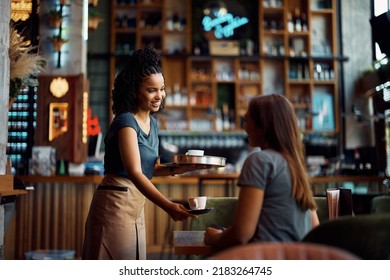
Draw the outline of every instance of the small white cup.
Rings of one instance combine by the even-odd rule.
[[[201,210],[206,208],[207,196],[200,196],[198,197],[192,197],[188,198],[188,202],[191,209],[194,210]]]
[[[188,150],[186,154],[186,155],[195,156],[202,156],[204,155],[204,151],[202,150]]]

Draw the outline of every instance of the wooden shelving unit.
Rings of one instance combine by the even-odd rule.
[[[261,1],[259,7],[260,45],[263,74],[263,94],[267,94],[273,91],[286,95],[294,105],[298,114],[300,127],[305,132],[320,132],[339,133],[339,120],[338,72],[336,14],[336,0],[319,1],[313,0],[296,0],[294,1],[281,1],[277,7],[264,6],[265,1]],[[321,108],[320,104],[328,102],[327,107]],[[279,80],[279,87],[271,86]]]
[[[291,100],[298,114],[300,127],[304,133],[315,132],[337,134],[339,130],[338,60],[336,18],[336,0],[259,1],[253,6],[258,7],[258,41],[253,55],[228,56],[196,55],[192,40],[192,1],[156,0],[133,0],[119,5],[117,1],[112,2],[112,18],[111,51],[114,55],[111,60],[111,85],[125,55],[150,43],[162,53],[162,62],[166,83],[167,97],[165,114],[159,116],[161,129],[171,131],[200,131],[240,130],[242,118],[246,111],[249,99],[257,95],[276,93],[284,94]],[[219,116],[229,118],[229,124],[218,121]],[[326,103],[326,109],[319,106]]]

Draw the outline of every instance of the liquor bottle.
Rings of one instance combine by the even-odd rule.
[[[166,96],[165,103],[168,107],[169,106],[173,104],[173,98],[172,91],[170,87],[166,87]]]
[[[295,31],[300,32],[302,31],[302,23],[300,15],[300,11],[297,7],[295,10],[295,16],[294,23],[295,23],[294,27]]]
[[[216,131],[220,132],[221,131],[223,130],[223,121],[222,116],[221,109],[218,108],[216,111]]]
[[[175,83],[174,85],[173,96],[173,104],[177,106],[177,105],[181,105],[181,95],[180,88],[179,84]]]
[[[354,151],[354,158],[355,166],[355,170],[359,170],[363,169],[363,165],[361,161],[360,153],[358,148],[357,147]]]
[[[307,32],[308,30],[308,26],[307,17],[306,13],[302,13],[301,19],[302,23],[301,21],[302,27],[302,31]]]
[[[174,23],[172,15],[169,12],[166,19],[166,29],[169,30],[173,30],[174,28]]]
[[[223,129],[226,130],[230,130],[230,120],[228,104],[224,103],[222,108],[223,118]]]
[[[290,32],[294,32],[294,23],[292,17],[292,15],[289,11],[287,16],[288,20],[288,25],[287,23],[288,31]]]
[[[182,30],[181,25],[181,21],[179,15],[176,13],[174,13],[172,17],[173,23],[173,29],[176,30]]]

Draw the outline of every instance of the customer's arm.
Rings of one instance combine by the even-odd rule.
[[[221,248],[225,248],[237,245],[248,243],[254,234],[257,226],[260,215],[264,197],[264,191],[258,188],[247,186],[241,188],[235,214],[232,225],[226,230],[222,232],[213,228],[207,228],[205,235],[205,243],[213,245]]]

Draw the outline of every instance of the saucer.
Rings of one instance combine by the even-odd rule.
[[[194,210],[188,210],[189,213],[197,215],[206,214],[213,211],[214,209],[214,207],[209,208]]]

